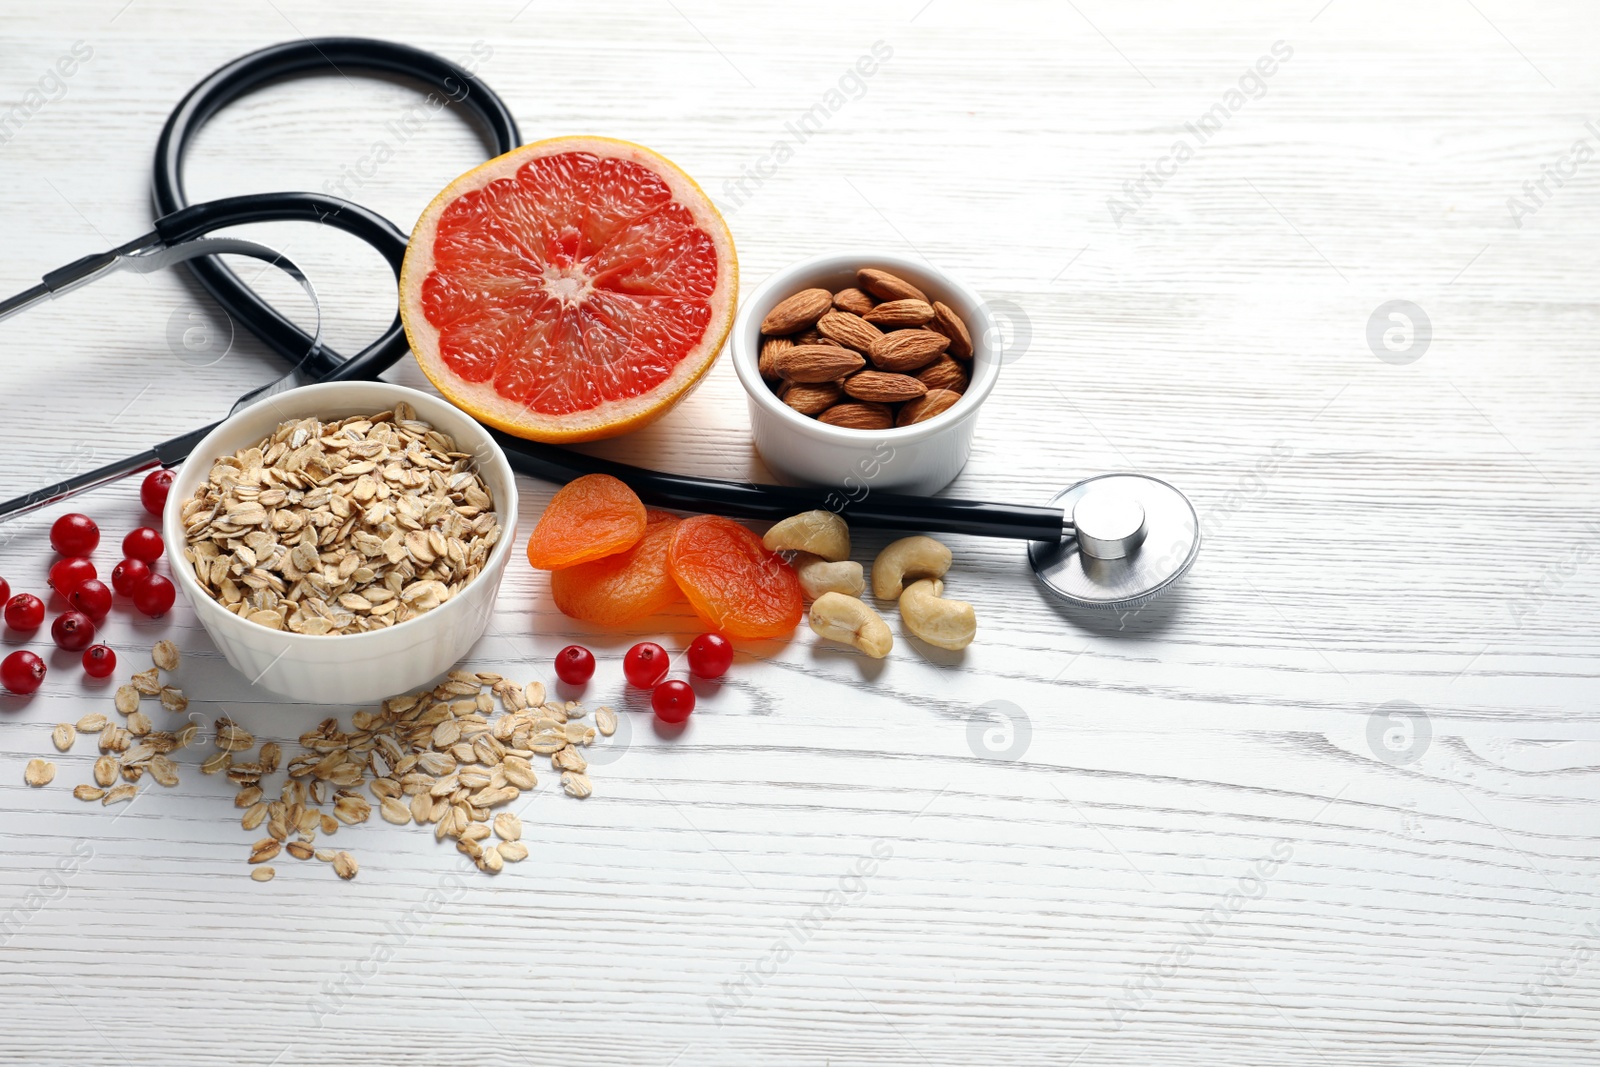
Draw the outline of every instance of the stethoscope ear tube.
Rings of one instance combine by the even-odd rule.
[[[199,232],[247,221],[300,217],[332,224],[370,241],[399,269],[389,236],[399,234],[398,257],[403,258],[406,237],[381,217],[346,201],[313,193],[262,194],[263,215],[217,221],[250,197],[237,197],[195,206],[196,216],[182,216],[188,205],[182,174],[185,152],[197,132],[219,109],[271,80],[311,72],[343,73],[352,70],[420,81],[480,121],[496,156],[520,145],[521,133],[503,101],[462,67],[439,56],[402,44],[372,39],[331,37],[286,42],[253,52],[219,68],[196,85],[170,114],[158,142],[154,161],[153,196],[157,216],[175,233],[193,225]],[[221,261],[207,256],[186,266],[226,313],[288,361],[299,363],[313,339],[267,304]],[[347,361],[326,346],[302,366],[307,373],[323,381],[345,378],[374,378],[408,351],[398,318],[380,339]],[[304,205],[305,216],[270,211],[297,201]],[[357,227],[386,231],[375,241]],[[331,204],[338,207],[335,215],[320,214]]]
[[[222,227],[258,222],[300,220],[320,223],[349,233],[368,244],[384,258],[398,279],[408,241],[407,235],[386,218],[356,203],[319,193],[295,192],[241,195],[191,205],[157,220],[154,230],[168,246],[189,242]],[[225,267],[222,272],[239,285],[248,299],[266,310],[267,316],[244,320],[246,327],[309,377],[322,382],[374,378],[409,352],[409,347],[398,315],[383,335],[352,358],[341,359],[324,345],[307,355],[314,339],[262,301]],[[189,261],[190,268],[219,262],[209,257]]]

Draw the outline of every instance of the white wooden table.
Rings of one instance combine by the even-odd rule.
[[[1600,19],[1581,0],[1148,4],[926,1],[763,5],[687,0],[600,5],[511,0],[463,4],[76,0],[8,9],[0,26],[0,109],[41,96],[0,134],[0,293],[148,228],[150,152],[167,111],[193,81],[238,53],[300,35],[381,34],[465,59],[514,106],[527,138],[592,131],[649,143],[694,173],[728,210],[747,286],[789,260],[850,244],[912,250],[1027,310],[1033,340],[989,401],[972,461],[950,493],[1035,503],[1089,473],[1131,468],[1173,480],[1195,499],[1208,540],[1179,593],[1122,620],[1064,611],[1039,590],[1014,544],[956,538],[952,592],[977,604],[981,636],[965,654],[931,661],[904,641],[879,665],[811,639],[746,652],[680,738],[659,736],[640,711],[584,803],[540,789],[526,812],[531,860],[490,880],[423,831],[374,821],[336,836],[363,864],[356,881],[285,859],[271,884],[252,883],[228,784],[193,771],[120,810],[73,801],[94,746],[54,756],[50,726],[110,705],[63,654],[34,699],[0,698],[0,1061],[9,1064],[826,1064],[1591,1064],[1597,1061],[1599,760],[1596,304]],[[110,459],[220,415],[244,386],[278,370],[242,330],[220,362],[184,357],[168,337],[217,320],[202,292],[176,274],[114,280],[0,325],[0,497]],[[225,113],[200,138],[189,175],[194,198],[331,184],[387,141],[394,156],[349,190],[403,226],[482,150],[469,127],[447,114],[400,138],[382,126],[416,101],[408,87],[333,76],[274,86]],[[646,635],[678,648],[698,629],[684,612],[625,634],[593,633],[554,612],[542,577],[514,563],[493,628],[469,664],[531,679],[573,638],[601,653],[595,703],[621,694],[620,651]],[[181,678],[197,709],[287,741],[334,709],[273,702],[232,674],[183,607],[156,623],[119,612],[106,633],[130,666],[163,634],[187,650]],[[670,418],[600,452],[677,471],[757,478],[742,396],[727,361]],[[392,283],[375,257],[347,238],[289,224],[255,232],[308,266],[333,314],[331,340],[348,352],[393,316]],[[893,56],[762,182],[733,185],[880,40]],[[54,510],[7,528],[0,570],[19,589],[41,588]],[[114,539],[141,517],[131,482],[80,499]],[[34,755],[57,760],[57,783],[29,790],[21,768]],[[1393,300],[1421,308],[1432,337],[1379,314]],[[78,40],[93,54],[59,83],[47,75]],[[1009,701],[1015,724],[972,724],[991,701]],[[552,488],[524,483],[524,530]]]

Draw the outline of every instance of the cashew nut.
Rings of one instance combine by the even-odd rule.
[[[878,555],[873,564],[871,574],[874,595],[880,599],[897,599],[901,594],[906,579],[941,578],[952,564],[952,550],[931,537],[918,535],[899,539],[886,546]]]
[[[791,550],[809,552],[827,561],[834,562],[848,559],[850,552],[850,539],[848,527],[842,518],[834,512],[819,509],[793,515],[773,525],[763,538],[763,544],[771,551]]]
[[[835,592],[825,592],[813,602],[809,618],[810,628],[821,637],[850,644],[872,658],[884,658],[893,646],[892,633],[883,619],[860,599]]]
[[[858,562],[850,561],[830,562],[810,553],[798,552],[792,562],[806,596],[814,600],[831,591],[859,598],[864,590],[863,568]]]
[[[944,584],[938,579],[922,579],[906,587],[898,599],[902,620],[913,635],[932,645],[954,651],[962,650],[973,640],[976,630],[975,611],[970,603],[942,598]]]

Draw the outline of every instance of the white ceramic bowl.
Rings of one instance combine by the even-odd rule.
[[[1000,359],[994,343],[998,337],[982,298],[964,283],[914,257],[868,249],[812,257],[773,273],[741,306],[732,333],[731,350],[738,377],[748,395],[754,445],[765,463],[781,480],[829,486],[856,493],[874,488],[920,494],[937,492],[957,476],[969,457],[978,411],[997,381]],[[863,431],[832,426],[801,414],[784,404],[759,376],[760,323],[777,303],[802,289],[818,287],[834,290],[855,285],[856,271],[865,267],[879,268],[900,276],[956,311],[967,325],[974,344],[970,383],[961,400],[940,415],[911,426],[881,431]]]
[[[225,659],[255,685],[295,700],[325,704],[365,703],[412,690],[444,673],[462,659],[487,628],[506,563],[514,550],[518,500],[514,475],[502,450],[476,421],[444,400],[418,391],[381,382],[344,382],[308,386],[272,397],[229,417],[199,443],[175,476],[162,519],[173,577]],[[410,402],[420,418],[453,438],[461,450],[476,454],[479,471],[492,493],[503,531],[482,572],[454,598],[432,611],[386,629],[350,635],[309,635],[271,629],[249,622],[224,609],[200,585],[181,553],[185,542],[180,515],[181,506],[207,478],[214,461],[260,441],[285,420],[314,416],[326,419],[390,410],[400,401]]]

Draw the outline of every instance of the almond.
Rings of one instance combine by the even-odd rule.
[[[934,307],[924,301],[913,299],[887,301],[879,304],[863,316],[864,321],[877,325],[890,327],[919,326],[932,322],[935,317]]]
[[[843,384],[844,393],[857,400],[885,403],[896,403],[921,397],[927,392],[927,386],[911,375],[868,370],[864,370],[846,379]]]
[[[802,383],[792,382],[786,383],[779,395],[784,403],[802,414],[813,416],[817,415],[839,401],[841,397],[841,389],[836,382],[812,383]]]
[[[944,412],[961,399],[961,394],[951,390],[933,389],[923,396],[910,401],[899,410],[895,425],[901,427],[907,426],[924,421]]]
[[[870,295],[858,288],[846,288],[834,294],[833,299],[833,306],[839,310],[861,315],[872,309],[876,302]]]
[[[817,324],[818,331],[826,338],[835,341],[844,346],[864,353],[869,350],[872,344],[884,336],[883,332],[860,316],[852,313],[836,311],[831,311],[821,316]]]
[[[816,288],[801,291],[783,300],[770,311],[762,321],[761,333],[772,335],[789,334],[810,326],[832,306],[832,294],[824,289]]]
[[[774,363],[781,377],[790,382],[818,383],[836,380],[862,368],[866,361],[858,352],[831,345],[797,345],[778,355]]]
[[[881,403],[849,402],[834,405],[818,416],[820,422],[844,428],[866,430],[887,430],[893,427],[893,416],[890,407]]]
[[[934,361],[951,343],[950,338],[927,329],[904,329],[886,334],[872,346],[869,352],[873,362],[879,369],[898,372],[912,371],[921,368]]]
[[[968,383],[967,372],[961,364],[947,355],[942,355],[934,362],[917,372],[916,376],[929,390],[942,389],[963,393]]]
[[[826,337],[817,329],[813,327],[793,336],[791,339],[795,345],[813,345],[822,344],[834,346],[839,346],[838,342]]]
[[[770,381],[779,378],[774,362],[776,355],[795,346],[792,340],[786,337],[770,337],[763,340],[758,362],[758,369],[761,377]]]
[[[952,339],[948,350],[951,355],[963,359],[971,358],[974,352],[969,331],[964,322],[948,305],[935,301],[932,306],[934,314],[931,328]]]
[[[928,297],[914,285],[888,272],[871,268],[863,268],[857,271],[857,280],[860,287],[872,295],[884,300],[914,299],[928,303]]]

